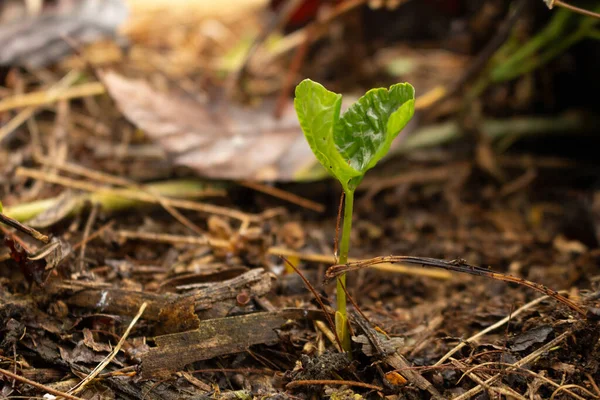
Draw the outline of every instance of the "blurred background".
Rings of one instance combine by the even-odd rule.
[[[419,110],[415,121],[396,144],[399,153],[405,139],[412,136],[417,145],[410,152],[458,141],[469,142],[475,155],[480,154],[479,166],[498,178],[502,172],[491,156],[519,150],[564,156],[595,163],[596,95],[600,85],[596,75],[600,67],[597,19],[557,7],[549,11],[544,1],[396,0],[387,1],[251,0],[230,1],[219,4],[211,1],[61,0],[2,1],[0,12],[0,77],[3,125],[8,123],[20,109],[8,100],[13,96],[62,86],[63,97],[83,102],[82,115],[103,125],[111,125],[110,111],[121,112],[131,123],[178,162],[210,177],[261,179],[279,181],[317,178],[319,173],[307,171],[311,155],[282,132],[266,151],[273,154],[266,159],[235,163],[233,170],[226,171],[234,154],[200,140],[224,128],[208,121],[200,122],[202,114],[221,114],[230,138],[258,124],[248,137],[266,139],[267,134],[294,128],[290,104],[295,85],[306,76],[352,99],[370,88],[405,81],[416,87]],[[192,131],[181,132],[175,146],[155,120],[131,115],[137,111],[151,113],[161,106],[124,95],[126,82],[146,86],[150,97],[155,90],[169,103],[186,103],[185,111],[160,116],[184,131],[193,123]],[[13,121],[1,134],[3,149],[24,139],[26,127]],[[106,90],[117,106],[107,109],[100,95]],[[597,2],[578,1],[576,6],[593,11]],[[216,150],[226,155],[200,159]],[[97,75],[110,73],[114,84]],[[45,108],[57,103],[46,99]]]
[[[372,200],[385,198],[385,192],[400,197],[386,200],[392,215],[404,201],[399,188],[435,183],[439,194],[448,198],[449,187],[462,188],[446,206],[452,208],[465,201],[492,201],[497,197],[532,190],[527,196],[539,196],[538,187],[545,189],[541,201],[560,196],[577,205],[564,210],[567,219],[599,213],[595,193],[598,183],[598,100],[600,60],[598,19],[561,7],[548,8],[547,2],[531,0],[389,0],[243,0],[218,3],[212,1],[60,0],[6,0],[0,7],[0,150],[4,202],[9,203],[44,197],[41,183],[32,191],[28,180],[13,179],[18,168],[41,162],[47,168],[69,161],[141,182],[183,176],[275,185],[322,202],[331,213],[336,210],[337,189],[313,157],[301,134],[292,105],[294,86],[306,76],[343,95],[347,104],[370,88],[408,81],[417,89],[416,116],[395,142],[387,162],[371,173],[363,186],[365,208],[373,210]],[[595,223],[587,221],[575,238],[593,246],[597,244]],[[578,1],[574,6],[597,13],[598,2]]]

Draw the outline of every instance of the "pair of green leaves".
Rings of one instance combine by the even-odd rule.
[[[300,124],[308,143],[319,162],[335,177],[339,180],[346,192],[353,192],[369,169],[375,166],[379,160],[387,154],[393,140],[405,126],[414,114],[414,88],[406,83],[393,85],[389,89],[381,88],[370,90],[340,116],[342,95],[331,92],[318,83],[305,79],[296,88],[294,105]]]

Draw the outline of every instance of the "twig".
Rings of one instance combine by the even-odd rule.
[[[38,110],[34,107],[30,107],[20,111],[20,112],[7,123],[3,125],[0,129],[0,142],[11,133],[35,114]]]
[[[25,122],[37,112],[39,111],[39,106],[30,106],[20,111],[20,112],[9,122],[0,128],[0,142],[9,134]],[[59,95],[65,91],[78,77],[78,73],[70,72],[65,75],[61,80],[44,92],[48,96],[54,96]],[[2,104],[11,98],[0,102],[0,109],[2,108]],[[17,96],[12,99],[19,98],[23,96]],[[0,111],[7,111],[5,110],[0,110]]]
[[[105,231],[113,226],[115,222],[113,219],[101,227],[96,231],[88,236],[88,237],[83,239],[79,242],[74,245],[73,244],[72,251],[73,251],[99,236],[100,235]]]
[[[560,0],[544,0],[548,8],[551,9],[555,6],[561,7],[583,15],[584,15],[600,19],[600,14],[589,10],[580,8],[564,2]]]
[[[523,312],[535,306],[545,300],[549,298],[549,296],[543,296],[524,305],[508,316],[481,331],[465,340],[460,343],[448,352],[433,365],[435,367],[439,366],[449,359],[450,357],[469,343],[474,341],[486,334],[500,327],[508,322],[513,318],[517,316]]]
[[[46,244],[49,243],[50,240],[48,236],[41,233],[35,229],[31,227],[25,225],[14,219],[9,217],[2,213],[0,213],[0,223],[3,223],[16,229],[21,232],[26,234]]]
[[[449,260],[451,261],[432,258],[409,256],[383,256],[356,262],[334,265],[327,270],[325,275],[326,281],[330,281],[349,271],[370,267],[382,263],[402,263],[427,267],[438,268],[472,275],[485,277],[506,282],[518,284],[527,287],[551,297],[555,300],[565,305],[585,318],[587,313],[584,309],[571,300],[561,295],[557,292],[543,285],[517,277],[492,271],[486,268],[481,267],[469,264],[464,259]]]
[[[435,387],[416,370],[413,369],[404,356],[396,352],[395,353],[385,358],[385,362],[397,371],[403,370],[402,375],[414,385],[420,389],[429,392],[432,398],[436,400],[443,400],[444,398]]]
[[[522,367],[524,365],[532,362],[553,347],[565,339],[572,334],[572,330],[568,330],[557,337],[515,363],[506,370],[509,370]],[[452,400],[467,400],[472,398],[483,389],[481,385],[480,384]],[[490,385],[502,377],[502,374],[497,374],[483,382],[487,385]]]
[[[523,396],[513,390],[502,387],[495,387],[487,385],[483,380],[483,379],[473,372],[474,367],[463,373],[463,376],[466,375],[470,377],[474,382],[480,385],[487,390],[491,392],[495,392],[509,397],[514,398],[521,400],[526,400]],[[464,370],[467,366],[457,360],[452,359],[452,363]]]
[[[582,397],[576,395],[567,389],[575,388],[574,389],[582,390],[585,393],[592,396],[594,398],[598,398],[597,396],[578,385],[574,384],[569,384],[567,385],[562,385],[557,388],[552,394],[550,397],[550,400],[553,400],[557,394],[561,391],[565,391],[572,395],[572,396],[576,398],[580,398]]]
[[[61,392],[53,388],[36,382],[19,375],[13,373],[9,371],[4,369],[0,369],[0,373],[10,378],[29,385],[53,395],[63,397],[69,400],[83,400],[82,398],[71,395],[67,393]]]
[[[320,213],[324,212],[325,208],[323,205],[313,201],[294,194],[277,188],[256,182],[248,181],[242,181],[238,184],[280,199]]]
[[[212,247],[221,248],[227,248],[231,247],[231,242],[227,240],[211,238],[204,236],[197,237],[178,235],[121,230],[116,233],[123,239],[145,240],[165,243],[178,244],[207,245]],[[382,271],[405,274],[410,275],[444,280],[450,279],[452,275],[446,271],[429,270],[413,267],[409,267],[387,263],[383,263],[373,266],[373,268]],[[309,253],[303,253],[282,247],[274,246],[267,250],[268,254],[276,256],[282,256],[290,258],[294,257],[304,261],[327,264],[332,265],[335,261],[334,256],[321,254]],[[359,261],[358,259],[350,258],[351,263]]]
[[[12,97],[0,101],[0,112],[11,110],[16,108],[38,106],[53,103],[62,100],[68,100],[76,98],[99,95],[104,94],[106,91],[104,85],[99,82],[90,82],[59,91],[40,91]]]
[[[315,327],[321,331],[327,338],[331,343],[335,345],[337,349],[341,352],[341,350],[339,346],[336,337],[336,335],[323,321],[317,320],[314,323]]]
[[[518,370],[520,374],[528,374],[542,380],[543,381],[548,384],[566,392],[578,400],[585,400],[584,398],[571,391],[564,387],[566,385],[561,385],[549,379],[526,368],[518,367],[520,368],[515,368],[513,364],[500,362],[487,362],[475,366],[463,373],[466,374],[473,372],[478,369],[491,365],[494,365],[510,367],[516,371]],[[576,388],[589,395],[593,398],[597,398],[598,396],[584,388],[578,385],[567,385]],[[453,363],[454,362],[458,361],[453,359]],[[506,373],[506,370],[502,371]]]
[[[336,331],[335,325],[327,309],[321,299],[319,295],[312,285],[301,272],[301,271],[284,257],[280,256],[281,259],[296,272],[303,281],[307,287],[313,294],[316,300],[322,308],[331,330],[334,332],[339,351],[343,353],[343,348],[342,343],[340,339],[337,334],[337,329]]]
[[[186,236],[169,234],[165,234],[146,232],[129,231],[125,230],[120,230],[116,232],[118,236],[124,239],[144,240],[164,243],[177,244],[206,245],[213,247],[220,248],[227,248],[231,247],[231,243],[227,240],[210,238],[205,236],[200,237],[194,236]]]
[[[164,196],[147,186],[141,185],[131,180],[87,168],[76,164],[65,162],[57,164],[52,160],[42,156],[39,156],[35,159],[42,164],[47,165],[60,170],[69,172],[95,180],[99,182],[112,184],[125,187],[132,190],[140,190],[153,196],[165,210],[181,223],[196,234],[202,234],[201,230],[192,222],[178,211],[167,203]]]
[[[285,388],[290,389],[298,386],[311,385],[343,385],[359,387],[380,391],[384,389],[378,386],[357,381],[337,380],[296,380],[298,381],[293,381],[287,384]]]
[[[40,171],[27,168],[19,167],[16,172],[16,176],[23,176],[82,190],[95,193],[94,194],[99,197],[90,201],[101,201],[104,196],[111,196],[155,204],[162,203],[154,195],[138,191],[127,189],[103,188],[98,188],[97,185],[87,182],[64,177],[56,174],[46,174]],[[182,199],[164,198],[162,202],[170,206],[229,217],[235,219],[244,220],[248,219],[252,221],[261,219],[261,216],[253,215],[224,207]]]
[[[110,363],[120,350],[129,334],[140,317],[141,317],[147,306],[147,302],[144,302],[140,307],[139,311],[136,315],[132,320],[127,329],[115,347],[109,355],[83,380],[69,391],[69,393],[77,393],[84,389],[85,386],[98,375],[99,375],[104,368]]]
[[[586,377],[587,377],[595,391],[597,396],[600,396],[600,389],[596,383],[594,379],[589,372],[585,372]]]

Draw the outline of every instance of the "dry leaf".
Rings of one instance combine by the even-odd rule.
[[[260,108],[244,108],[231,105],[215,108],[185,98],[158,92],[142,81],[128,79],[113,72],[102,73],[102,79],[109,93],[125,116],[168,152],[176,164],[190,167],[203,176],[211,178],[281,181],[322,178],[325,171],[317,169],[315,174],[308,170],[315,166],[315,160],[302,134],[291,101],[279,121],[272,116],[273,107],[265,104]]]

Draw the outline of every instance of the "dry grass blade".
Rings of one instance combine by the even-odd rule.
[[[497,393],[497,394],[521,400],[526,400],[523,396],[511,389],[506,387],[501,386],[497,387],[491,386],[485,383],[482,378],[472,371],[477,368],[477,366],[464,372],[463,373],[463,377],[468,375],[471,379],[489,392]],[[457,360],[452,360],[453,364],[464,370],[467,366]]]
[[[584,398],[569,390],[569,388],[576,388],[584,393],[588,395],[592,398],[598,398],[598,396],[584,388],[578,385],[561,385],[549,379],[526,368],[515,368],[513,364],[506,363],[500,362],[488,362],[486,363],[479,364],[467,370],[463,374],[463,376],[482,368],[492,365],[508,367],[511,367],[512,370],[518,371],[522,374],[527,374],[535,377],[541,380],[545,383],[555,387],[556,389],[555,393],[559,390],[565,391],[565,392],[573,397],[578,400],[584,400]],[[461,363],[461,368],[466,368],[466,366]],[[454,360],[451,362],[455,363],[458,361]]]
[[[384,256],[361,261],[331,266],[326,272],[326,280],[329,281],[349,271],[371,267],[378,264],[385,263],[401,263],[413,265],[418,265],[424,267],[439,268],[451,271],[464,273],[472,275],[485,277],[506,282],[514,283],[525,286],[551,297],[557,301],[565,305],[582,316],[586,318],[587,312],[577,304],[563,296],[554,290],[540,284],[520,278],[505,274],[493,272],[489,269],[469,264],[464,259],[450,260],[451,261],[431,258],[408,256]]]
[[[148,305],[145,301],[141,306],[136,316],[132,320],[127,329],[115,347],[110,354],[106,357],[104,361],[97,366],[88,376],[77,385],[70,390],[69,393],[77,393],[84,389],[87,384],[101,373],[104,368],[111,362],[120,350],[132,329],[142,315]]]
[[[197,237],[168,234],[162,234],[121,230],[117,234],[124,239],[131,239],[144,240],[176,244],[192,244],[209,245],[213,247],[223,248],[227,248],[231,246],[230,242],[226,240],[204,237]],[[398,273],[444,280],[450,278],[451,274],[445,271],[426,270],[398,265],[393,265],[389,263],[374,266],[374,268],[382,271]],[[334,256],[322,254],[308,253],[303,253],[274,245],[267,250],[268,254],[276,256],[292,257],[309,262],[331,264],[335,262]],[[353,263],[356,259],[350,259]]]
[[[16,175],[37,179],[64,186],[94,193],[98,196],[112,196],[154,204],[161,204],[161,202],[169,206],[179,208],[220,215],[244,221],[248,220],[252,221],[257,220],[261,220],[262,216],[253,215],[224,207],[182,199],[167,198],[157,199],[155,195],[129,189],[99,188],[96,184],[64,177],[59,175],[21,167],[17,169]],[[93,201],[102,201],[99,199],[90,199]]]
[[[449,351],[432,366],[436,367],[439,366],[447,360],[454,354],[468,344],[476,340],[486,334],[496,329],[509,322],[513,318],[514,318],[523,312],[531,308],[545,300],[549,298],[549,296],[543,296],[524,305],[506,317],[492,325],[463,341]]]
[[[62,100],[67,100],[91,96],[100,95],[105,93],[105,89],[103,84],[99,82],[91,82],[58,91],[44,91],[28,93],[29,94],[5,98],[4,100],[0,101],[0,112],[11,110],[16,108],[27,107],[33,107],[40,106],[56,102]]]
[[[0,369],[0,374],[4,375],[7,377],[15,380],[32,386],[38,389],[46,392],[53,395],[57,396],[62,397],[69,400],[83,400],[82,398],[71,395],[70,394],[61,392],[50,387],[36,382],[21,376],[13,373],[4,369]]]
[[[523,358],[510,366],[506,371],[521,367],[526,364],[532,363],[539,357],[553,347],[560,343],[573,333],[570,329]],[[452,400],[467,400],[472,398],[483,389],[482,385],[478,385],[470,390],[455,398]],[[497,374],[483,382],[486,386],[492,384],[498,380],[504,375],[501,374]]]
[[[568,389],[576,389],[580,390],[589,395],[593,398],[597,398],[599,397],[595,395],[584,388],[578,385],[572,384],[568,384],[570,385],[562,385],[555,390],[552,394],[549,400],[553,400],[559,393],[559,392],[564,391],[568,393],[572,396],[577,399],[581,399],[581,397],[576,395]]]
[[[250,181],[242,181],[238,184],[269,195],[296,205],[321,213],[325,211],[325,206],[311,200],[299,196],[281,189],[256,182]]]
[[[193,223],[176,209],[171,206],[165,201],[165,197],[161,195],[151,188],[137,183],[128,179],[112,175],[80,166],[72,163],[63,163],[57,164],[52,160],[45,157],[37,157],[38,161],[45,165],[92,179],[102,183],[106,183],[124,187],[133,190],[140,190],[155,197],[161,206],[178,221],[196,234],[202,234],[201,230]]]

